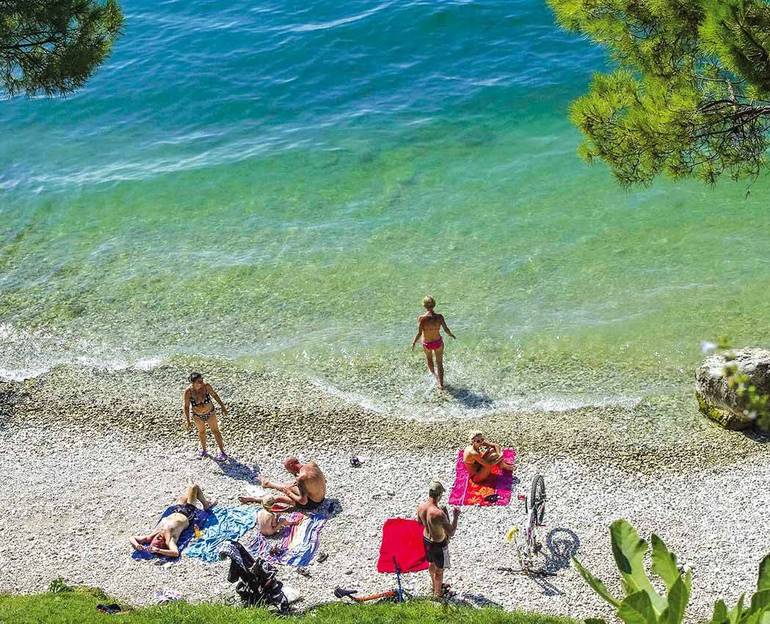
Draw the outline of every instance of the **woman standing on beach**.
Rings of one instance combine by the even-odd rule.
[[[444,345],[441,333],[442,327],[449,336],[456,340],[456,337],[448,327],[443,316],[434,311],[436,303],[432,296],[425,296],[422,303],[427,312],[418,318],[418,329],[412,344],[412,350],[421,336],[427,365],[430,372],[437,379],[439,390],[444,390],[444,376],[443,359]]]
[[[193,427],[190,416],[190,408],[192,408],[192,415],[197,429],[201,447],[198,453],[199,459],[208,456],[206,448],[207,441],[206,428],[207,422],[219,449],[219,454],[215,457],[215,461],[224,461],[229,459],[224,450],[223,442],[212,398],[218,403],[221,409],[223,416],[227,416],[226,407],[212,386],[204,381],[203,376],[199,373],[195,372],[190,375],[189,380],[191,384],[185,391],[183,398],[183,405],[188,431]]]

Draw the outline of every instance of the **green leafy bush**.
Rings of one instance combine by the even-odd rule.
[[[646,571],[644,561],[649,549],[648,543],[640,537],[632,525],[624,519],[612,523],[610,530],[613,555],[621,576],[621,583],[625,596],[620,599],[611,594],[603,582],[586,570],[576,558],[572,561],[581,575],[597,593],[617,610],[617,616],[627,624],[682,624],[691,593],[691,571],[683,572],[677,564],[676,555],[669,550],[657,535],[652,535],[651,569],[662,581],[667,591],[662,595],[655,589]],[[721,599],[716,603],[710,624],[770,624],[770,554],[760,564],[757,591],[751,598],[750,605],[746,608],[743,594],[733,609],[729,610]],[[605,624],[602,619],[589,619],[586,624]]]

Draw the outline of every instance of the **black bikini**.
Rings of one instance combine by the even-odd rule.
[[[193,415],[205,422],[214,412],[214,408],[212,399],[208,391],[205,391],[205,396],[204,401],[198,402],[195,397],[194,391],[191,388],[190,393],[190,403],[191,407],[202,406],[207,404],[211,404],[211,409],[207,413],[203,414],[197,414],[193,408]]]

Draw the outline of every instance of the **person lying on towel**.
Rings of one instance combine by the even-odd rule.
[[[196,501],[200,501],[204,509],[208,510],[215,505],[216,501],[206,499],[201,489],[198,485],[189,482],[184,493],[178,498],[172,512],[161,520],[152,532],[146,535],[136,535],[131,537],[129,541],[136,552],[145,550],[153,554],[177,558],[180,554],[177,544],[181,534],[190,524],[197,509]]]
[[[277,534],[284,526],[292,526],[300,523],[302,519],[292,521],[280,515],[280,511],[285,510],[277,504],[276,496],[267,496],[262,501],[263,508],[257,513],[257,523],[262,535],[267,537]]]
[[[485,440],[483,433],[479,431],[473,431],[470,435],[470,445],[465,448],[463,456],[463,461],[468,471],[470,479],[477,483],[484,481],[490,474],[494,465],[499,465],[502,470],[513,471],[513,465],[504,460],[500,445]]]
[[[324,475],[317,464],[312,461],[302,464],[295,456],[285,459],[284,466],[289,473],[295,476],[295,481],[285,484],[270,481],[266,479],[261,480],[262,487],[276,490],[283,493],[275,497],[276,504],[288,506],[286,510],[293,509],[301,511],[309,511],[317,509],[324,503],[326,492],[326,480]],[[240,503],[259,503],[263,500],[258,497],[248,496],[239,496]]]

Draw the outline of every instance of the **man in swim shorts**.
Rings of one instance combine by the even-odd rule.
[[[151,533],[144,535],[134,535],[129,540],[135,551],[146,551],[153,554],[176,558],[179,554],[178,541],[181,534],[191,523],[197,509],[196,501],[200,501],[205,510],[209,509],[215,505],[216,501],[207,500],[199,486],[189,482],[185,492],[177,499],[176,504],[171,513],[162,519]]]
[[[316,463],[312,461],[303,464],[295,457],[289,457],[284,461],[284,466],[289,473],[295,476],[295,480],[291,483],[283,484],[270,481],[266,479],[261,480],[261,484],[264,488],[277,490],[283,494],[275,497],[275,503],[301,511],[311,511],[317,509],[324,503],[326,492],[326,478]],[[262,499],[258,497],[242,496],[238,499],[243,503],[260,503]]]
[[[453,517],[451,523],[446,507],[439,507],[439,502],[445,491],[444,485],[437,481],[430,483],[428,500],[418,506],[417,515],[418,520],[424,528],[423,537],[432,585],[433,595],[437,598],[443,597],[445,588],[443,582],[444,570],[450,567],[448,547],[449,540],[455,534],[460,513],[458,508],[453,508]]]
[[[470,479],[477,483],[484,481],[491,473],[493,466],[499,465],[502,470],[513,471],[514,466],[503,459],[502,451],[500,445],[486,441],[481,431],[472,431],[469,436],[470,444],[464,450],[463,457],[463,461],[468,471]]]
[[[441,333],[442,328],[450,337],[457,339],[448,327],[443,316],[434,311],[436,303],[432,296],[426,296],[422,303],[427,312],[418,318],[418,329],[412,344],[413,350],[418,340],[422,337],[422,343],[428,369],[437,381],[439,390],[444,391],[444,372],[443,361],[444,345]]]

